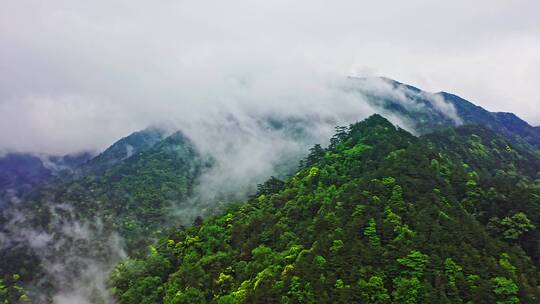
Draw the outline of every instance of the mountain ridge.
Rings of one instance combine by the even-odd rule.
[[[540,147],[540,127],[534,127],[513,113],[503,112],[491,112],[457,95],[442,91],[437,93],[431,93],[386,77],[367,78],[363,77],[348,77],[353,82],[350,89],[359,91],[365,93],[371,103],[391,112],[396,111],[416,122],[412,128],[422,134],[462,124],[477,124],[487,126],[495,131],[500,132],[517,140],[523,140],[539,149]],[[417,103],[427,107],[431,112],[425,115],[420,111],[415,111],[414,108],[403,106],[399,99],[394,96],[389,97],[369,87],[373,82],[386,83],[395,91],[409,95],[411,99]],[[442,102],[452,105],[456,112],[455,116],[461,120],[458,124],[443,111],[454,110],[452,109],[436,109],[437,104]],[[421,115],[421,118],[413,117],[416,115]],[[367,83],[367,88],[361,88]],[[356,84],[360,88],[355,88]],[[442,100],[437,100],[437,98],[442,98]]]
[[[187,218],[195,219],[194,228],[204,225],[203,219],[196,216],[218,214],[229,208],[222,202],[202,202],[192,194],[196,191],[214,191],[201,185],[200,174],[213,166],[213,160],[199,151],[188,136],[180,131],[171,135],[159,130],[145,129],[122,138],[96,157],[83,164],[71,177],[51,181],[33,195],[25,208],[18,211],[29,216],[28,222],[18,222],[9,214],[2,214],[0,237],[21,237],[22,242],[6,251],[4,246],[0,246],[0,258],[10,264],[9,272],[2,273],[5,282],[11,282],[10,276],[16,273],[22,282],[47,281],[48,294],[41,294],[40,303],[52,302],[55,292],[73,292],[71,282],[83,282],[89,288],[79,292],[90,298],[102,297],[101,301],[113,301],[97,291],[106,287],[95,287],[91,277],[85,276],[84,271],[93,267],[88,261],[94,261],[104,272],[125,256],[125,249],[139,265],[147,258],[144,248],[159,238],[158,246],[165,246],[163,236],[182,232]],[[531,187],[538,167],[537,149],[532,146],[536,135],[529,130],[538,130],[511,114],[494,114],[454,95],[445,93],[441,96],[396,82],[388,95],[377,95],[377,91],[367,92],[369,102],[381,107],[383,114],[396,113],[417,122],[419,137],[415,137],[401,128],[397,128],[380,114],[346,127],[340,127],[327,148],[314,146],[298,171],[292,170],[288,179],[294,179],[297,174],[318,176],[323,173],[319,170],[310,171],[319,162],[333,162],[336,168],[328,167],[326,173],[337,186],[359,178],[369,168],[376,172],[383,163],[392,171],[391,161],[399,159],[408,149],[423,157],[416,159],[413,152],[407,152],[410,158],[408,166],[396,165],[398,169],[408,174],[405,184],[410,192],[401,194],[410,198],[417,194],[414,186],[424,187],[433,183],[414,172],[414,166],[420,164],[428,171],[438,166],[437,181],[446,174],[448,164],[453,164],[458,175],[451,180],[457,183],[448,194],[457,206],[474,216],[474,212],[486,212],[472,209],[470,200],[459,202],[452,198],[454,192],[464,194],[478,182],[466,166],[478,168],[478,176],[494,184],[500,183],[489,176],[494,175],[506,182],[514,178],[517,185],[524,184]],[[527,210],[522,203],[514,203],[520,209],[499,208],[507,213],[495,213],[498,219],[478,216],[482,224],[467,222],[468,226],[482,225],[478,236],[494,244],[499,244],[486,228],[503,231],[502,221]],[[311,126],[300,119],[289,123],[274,119],[265,124],[280,130],[293,126],[294,130],[285,130],[293,134],[301,134]],[[248,203],[262,195],[271,196],[288,185],[275,177],[260,186],[256,195]],[[45,267],[42,272],[37,270],[42,262],[65,265],[79,270],[59,277],[49,276]],[[445,102],[452,99],[456,107],[456,114],[464,113],[463,125],[445,113]],[[36,229],[45,246],[16,233]],[[76,252],[81,257],[64,263],[62,252]],[[539,261],[535,248],[523,246],[535,262]],[[350,165],[344,177],[334,176],[337,168]],[[84,227],[79,235],[65,234],[74,227]],[[302,190],[307,195],[316,190],[316,183]],[[538,236],[536,230],[524,235],[535,240]],[[426,163],[425,152],[438,162]],[[517,255],[512,255],[513,262],[526,263]],[[435,147],[448,155],[443,157],[434,152]],[[535,194],[533,190],[519,188],[527,195]],[[178,209],[191,212],[179,217]],[[156,275],[165,284],[164,272]],[[504,201],[505,194],[495,200],[498,204]],[[29,252],[25,252],[24,242],[30,243]],[[42,248],[55,247],[61,248],[51,252]],[[530,218],[538,228],[537,215]],[[243,253],[246,259],[253,254],[248,250]],[[386,281],[385,289],[391,290],[390,282]],[[126,285],[117,289],[128,293]],[[254,231],[261,231],[265,227],[253,227]],[[532,196],[524,196],[523,201],[530,201]],[[363,87],[352,87],[360,93]],[[354,157],[364,157],[361,163]],[[440,187],[450,187],[441,181]],[[123,297],[116,292],[117,300]],[[18,272],[17,265],[24,265]],[[413,148],[416,143],[422,148]],[[481,207],[489,210],[482,202]]]
[[[120,264],[112,274],[113,291],[119,303],[301,303],[308,302],[329,303],[460,303],[469,301],[476,303],[535,303],[540,296],[536,281],[536,268],[520,249],[533,235],[537,239],[540,201],[531,199],[540,192],[531,179],[515,173],[513,163],[521,159],[521,152],[528,153],[526,146],[522,148],[484,127],[458,126],[454,137],[451,130],[418,138],[403,130],[395,127],[378,114],[337,132],[328,148],[313,148],[298,172],[282,183],[270,180],[277,187],[188,229],[179,229],[157,242],[143,259],[129,259]],[[513,230],[511,222],[523,219],[523,230]],[[441,149],[441,139],[448,139],[449,148]],[[516,176],[523,185],[515,189],[513,180]],[[499,172],[496,176],[484,171],[484,167]],[[507,162],[498,162],[496,155],[502,156]],[[512,206],[501,207],[508,203],[511,196]],[[516,166],[523,169],[526,164]]]

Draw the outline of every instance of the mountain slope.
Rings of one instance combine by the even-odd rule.
[[[435,93],[430,93],[388,78],[363,78],[349,77],[349,90],[357,91],[366,96],[368,102],[381,108],[391,115],[397,115],[407,124],[411,124],[411,128],[420,134],[424,134],[463,124],[474,124],[486,127],[510,137],[514,140],[526,142],[540,149],[540,128],[532,126],[512,113],[490,112],[456,95],[445,92]]]
[[[205,164],[188,139],[178,131],[150,147],[121,160],[99,174],[88,174],[81,177],[58,180],[41,188],[31,196],[30,200],[16,209],[7,210],[2,216],[0,257],[7,267],[2,267],[2,275],[7,282],[14,273],[28,286],[29,292],[36,303],[47,303],[52,300],[51,296],[58,292],[69,293],[79,284],[88,285],[88,289],[82,291],[95,300],[103,293],[96,288],[96,276],[99,281],[117,261],[134,248],[148,245],[175,216],[173,211],[189,197],[196,179]],[[86,163],[90,166],[94,162],[103,165],[102,158]],[[100,170],[106,167],[98,166]]]
[[[533,155],[486,129],[461,128],[429,137],[417,138],[395,127],[380,116],[374,116],[337,134],[327,149],[314,146],[300,171],[283,183],[273,179],[261,187],[262,192],[246,203],[232,207],[222,214],[187,230],[179,230],[158,242],[144,259],[130,259],[120,264],[112,275],[113,289],[119,303],[354,303],[536,303],[540,298],[537,267],[524,252],[522,244],[539,242],[534,234],[537,228],[540,186],[527,172],[534,173],[518,161]],[[486,172],[499,172],[496,176]]]
[[[24,154],[18,154],[11,153],[0,158],[0,193],[2,193],[1,197],[6,199],[6,204],[9,199],[7,191],[11,190],[14,192],[12,196],[17,197],[21,194],[28,191],[30,188],[47,180],[51,177],[53,172],[45,167],[43,163],[39,158],[32,155]],[[4,204],[0,202],[0,208]]]
[[[135,132],[117,141],[107,149],[85,164],[81,168],[84,174],[98,174],[111,167],[115,164],[130,157],[135,154],[150,148],[163,139],[164,139],[166,133],[162,130],[157,128],[149,128]]]
[[[147,238],[166,222],[170,212],[166,209],[188,198],[203,165],[202,159],[189,140],[181,132],[177,132],[148,148],[133,155],[97,176],[90,175],[74,181],[69,184],[63,189],[54,189],[54,193],[46,196],[53,196],[55,200],[73,205],[80,212],[79,216],[90,218],[99,214],[104,221],[113,223],[117,230],[130,241],[126,233],[135,238]],[[102,161],[98,156],[97,161]]]
[[[92,158],[92,154],[87,152],[62,156],[45,156],[47,155],[38,156],[27,153],[9,153],[0,157],[0,210],[8,206],[8,204],[19,202],[25,198],[23,197],[36,187],[42,185],[48,181],[53,177],[56,177],[70,172],[88,160]]]
[[[442,96],[445,101],[452,103],[455,107],[459,116],[463,119],[464,123],[471,124],[476,124],[484,126],[513,138],[519,137],[521,138],[530,144],[538,148],[540,147],[540,134],[539,129],[532,126],[512,113],[498,112],[489,112],[482,108],[474,105],[468,101],[455,95],[443,92],[437,94]]]
[[[115,164],[139,152],[149,148],[164,138],[164,132],[155,128],[150,128],[134,133],[116,142],[103,152],[96,156],[88,152],[84,152],[62,156],[36,155],[28,153],[8,153],[0,157],[0,211],[10,203],[25,200],[24,196],[30,193],[34,188],[42,186],[51,181],[56,185],[61,184],[67,179],[76,179],[88,174],[99,175]],[[59,181],[52,179],[60,177]]]
[[[322,222],[339,215],[338,224],[330,227],[347,232],[339,238],[344,244],[355,243],[358,239],[345,240],[345,236],[363,234],[372,217],[377,227],[385,225],[386,206],[374,209],[375,195],[386,204],[399,183],[406,208],[390,211],[401,219],[418,239],[406,241],[409,250],[419,250],[432,258],[444,259],[436,248],[448,248],[442,241],[426,248],[423,244],[432,238],[428,232],[455,228],[451,225],[424,223],[431,213],[442,212],[464,226],[444,238],[458,241],[449,247],[465,246],[469,252],[485,254],[490,259],[500,259],[501,252],[509,254],[525,277],[524,281],[512,280],[521,290],[523,300],[536,296],[536,291],[524,288],[536,279],[534,267],[540,262],[537,243],[540,213],[537,208],[538,153],[533,147],[537,129],[507,113],[491,113],[455,96],[445,93],[432,94],[385,78],[367,91],[359,79],[352,79],[352,89],[360,91],[383,114],[402,122],[418,134],[436,133],[418,138],[393,126],[378,115],[350,129],[340,128],[327,150],[316,145],[302,164],[302,171],[285,182],[273,178],[259,187],[258,193],[246,204],[249,216],[264,217],[247,227],[238,219],[227,233],[236,235],[234,253],[221,263],[250,262],[253,249],[261,245],[288,252],[281,242],[276,248],[274,226],[279,226],[282,220],[290,223],[278,233],[302,235],[296,243],[308,251],[320,233],[311,221]],[[215,214],[228,202],[244,196],[244,192],[256,183],[254,176],[223,183],[215,179],[228,179],[233,174],[254,174],[254,166],[269,168],[279,177],[286,177],[296,169],[298,155],[291,151],[262,164],[252,160],[267,161],[255,157],[244,164],[242,158],[204,157],[180,131],[166,138],[162,131],[150,128],[121,139],[95,158],[85,163],[73,173],[51,180],[27,197],[24,205],[6,211],[0,217],[0,258],[3,262],[0,278],[9,284],[24,285],[36,303],[59,301],[56,297],[81,297],[90,302],[110,301],[104,285],[109,270],[127,255],[144,258],[146,247],[175,227],[192,222],[197,216]],[[145,297],[149,303],[154,303],[167,292],[184,292],[171,285],[167,276],[182,267],[196,267],[196,261],[183,261],[183,256],[162,253],[165,238],[157,248],[157,265],[151,260],[128,260],[119,273],[123,281],[117,284],[117,295],[124,303]],[[258,121],[262,127],[277,131],[270,136],[283,136],[302,143],[313,139],[310,128],[318,128],[316,117],[300,117],[295,118],[268,116]],[[495,264],[485,271],[477,269],[484,261],[473,262],[456,253],[451,259],[471,272],[481,272],[485,294],[472,295],[472,290],[460,289],[461,299],[493,299],[491,275],[500,271]],[[348,215],[333,210],[333,215],[302,209],[304,204],[318,209],[322,199],[331,209],[337,201],[349,206]],[[369,213],[359,218],[351,218],[353,202],[346,195],[363,200]],[[383,285],[391,297],[397,270],[381,269]],[[258,206],[260,197],[273,197],[284,188],[288,194],[278,205]],[[217,290],[199,281],[195,285],[182,281],[182,288],[198,288],[208,300]],[[239,278],[227,272],[235,280],[228,293],[256,273],[248,269]],[[384,180],[389,177],[399,180],[386,188],[370,184],[372,180]],[[385,249],[375,250],[360,244],[360,254],[383,254]],[[209,243],[222,242],[229,245],[229,240],[213,234]],[[192,237],[206,240],[207,236],[194,229],[188,232]],[[391,229],[387,227],[380,237],[390,243]],[[181,230],[170,238],[177,244],[186,232]],[[446,295],[437,285],[430,281],[422,283]],[[315,295],[324,299],[335,296],[334,291]],[[332,283],[342,282],[353,286],[351,276]],[[383,260],[397,269],[396,258]],[[430,273],[430,280],[443,280],[439,274]],[[476,238],[485,246],[480,248],[470,242]],[[152,294],[141,291],[148,288],[162,291]],[[238,140],[227,143],[241,145],[246,141]],[[324,230],[323,234],[333,235],[334,230]],[[378,192],[370,197],[363,191]],[[13,299],[21,294],[15,288]],[[438,301],[445,297],[429,295]],[[244,151],[233,146],[229,151]],[[228,254],[229,247],[219,249]],[[403,257],[409,253],[400,248]],[[235,128],[220,132],[236,132]],[[201,278],[213,279],[201,273]]]

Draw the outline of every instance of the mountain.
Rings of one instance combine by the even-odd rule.
[[[269,180],[255,197],[245,203],[231,206],[225,212],[189,229],[178,229],[152,246],[144,258],[132,258],[121,263],[112,274],[113,291],[119,303],[516,303],[537,303],[540,298],[538,286],[538,254],[540,215],[540,180],[533,180],[540,167],[540,159],[533,153],[485,127],[462,127],[418,138],[375,115],[336,134],[328,148],[314,147],[299,171],[285,181]]]
[[[133,133],[119,140],[109,147],[103,152],[98,155],[82,166],[82,171],[86,174],[98,174],[109,168],[115,164],[137,153],[150,148],[160,141],[165,138],[166,132],[158,128],[153,127],[138,131]]]
[[[490,112],[456,95],[445,92],[433,93],[426,92],[412,86],[387,78],[362,78],[350,77],[348,89],[361,92],[371,104],[382,108],[388,114],[397,115],[416,132],[420,134],[424,134],[443,129],[464,124],[471,124],[480,125],[501,133],[515,140],[526,142],[540,149],[540,127],[534,127],[512,113],[496,112]]]
[[[28,193],[35,187],[43,184],[52,178],[73,170],[88,160],[92,158],[92,154],[88,152],[62,156],[52,156],[42,155],[38,156],[28,153],[8,153],[0,157],[0,211],[9,204],[21,201],[22,197]]]
[[[400,289],[423,285],[417,292],[435,303],[458,302],[458,298],[486,303],[503,299],[503,294],[493,294],[497,285],[520,292],[507,294],[510,302],[517,298],[532,303],[537,294],[535,277],[539,259],[537,245],[540,214],[537,210],[538,151],[536,144],[538,130],[511,114],[489,112],[456,96],[445,93],[431,93],[388,79],[353,79],[346,89],[359,94],[380,113],[415,134],[396,128],[383,117],[374,116],[363,122],[340,128],[326,149],[315,144],[297,172],[299,158],[295,147],[270,159],[262,157],[259,150],[246,150],[259,156],[225,157],[224,153],[235,154],[258,133],[247,130],[248,138],[228,142],[216,135],[210,144],[224,149],[199,149],[194,139],[180,131],[171,134],[152,128],[136,132],[118,141],[93,159],[73,163],[70,173],[36,181],[22,203],[0,213],[0,300],[28,297],[35,303],[110,303],[183,303],[201,296],[209,301],[224,302],[244,298],[244,302],[263,301],[261,295],[251,292],[263,285],[265,296],[275,301],[309,302],[313,295],[323,302],[343,292],[343,301],[359,301],[359,286],[367,284],[395,299],[407,300],[396,293],[394,278],[402,278]],[[321,125],[314,117],[278,117],[274,115],[256,120],[262,129],[275,130],[269,138],[287,138],[291,141],[276,140],[272,144],[317,143],[311,135],[318,132]],[[408,258],[426,259],[423,276],[404,275],[400,259]],[[249,199],[244,190],[254,188],[260,179],[253,167],[263,167],[277,176],[258,186]],[[109,295],[107,282],[110,271],[127,256],[131,257],[119,266],[112,276],[114,298]],[[326,260],[324,269],[308,270],[314,251],[319,262]],[[448,284],[447,265],[460,273]],[[256,149],[271,149],[270,145],[257,138]],[[272,281],[276,271],[295,275]],[[324,276],[326,281],[303,280],[316,274]],[[381,248],[368,247],[379,236]],[[221,128],[218,133],[237,132],[235,128]],[[285,289],[298,291],[295,297],[284,293]],[[346,264],[336,258],[341,254],[348,257]],[[269,284],[283,289],[269,291]],[[336,285],[349,289],[337,292]],[[265,259],[272,256],[272,265]]]
[[[41,302],[50,302],[54,293],[73,288],[73,282],[78,280],[89,281],[89,294],[97,292],[91,284],[95,274],[90,272],[92,267],[109,268],[124,255],[124,250],[131,252],[135,248],[146,247],[174,217],[173,211],[190,196],[194,183],[204,163],[190,142],[181,132],[177,132],[149,146],[156,133],[152,132],[150,137],[142,132],[126,137],[92,160],[84,164],[81,171],[87,174],[80,177],[57,180],[42,187],[32,194],[29,201],[15,210],[11,210],[3,215],[5,221],[0,232],[9,241],[2,244],[0,258],[8,265],[1,270],[6,273],[17,273],[19,279],[32,286],[28,291],[47,290],[33,295]],[[56,272],[48,265],[60,265],[73,270]],[[134,144],[137,150],[130,155],[126,155],[125,146]],[[124,245],[117,244],[119,234]]]
[[[29,153],[6,153],[0,157],[0,211],[6,208],[11,204],[33,199],[25,197],[28,195],[38,196],[41,194],[31,192],[37,188],[44,187],[61,187],[70,180],[74,180],[91,175],[99,175],[119,162],[133,155],[150,148],[165,137],[165,132],[156,128],[149,128],[136,132],[119,140],[97,156],[90,152],[82,152],[60,156],[50,155],[37,155]]]
[[[55,195],[57,200],[73,204],[81,210],[85,217],[89,218],[99,215],[102,220],[112,223],[115,231],[119,232],[129,242],[139,239],[146,240],[161,229],[172,217],[172,212],[188,199],[192,194],[193,188],[197,178],[206,165],[205,161],[187,137],[180,132],[176,132],[148,148],[129,157],[129,161],[120,162],[96,177],[90,176],[77,180],[68,185],[68,189],[62,191],[60,196]],[[81,200],[81,191],[73,189],[89,190]],[[99,201],[99,206],[95,206],[94,201]],[[83,206],[81,202],[88,202]]]
[[[7,192],[12,188],[13,196],[18,197],[19,192],[29,191],[27,189],[43,182],[51,177],[53,173],[50,169],[46,168],[41,159],[35,156],[29,154],[15,153],[10,153],[0,158],[0,192],[4,193],[3,197],[7,196]]]
[[[512,113],[498,112],[489,112],[482,108],[474,105],[471,103],[455,95],[444,92],[439,93],[439,95],[443,97],[445,101],[449,102],[454,105],[457,110],[457,114],[462,118],[465,124],[476,124],[485,126],[495,131],[511,137],[512,138],[520,138],[532,145],[536,147],[540,147],[540,133],[538,128],[532,126]]]

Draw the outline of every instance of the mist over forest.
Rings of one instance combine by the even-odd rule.
[[[0,303],[90,304],[219,303],[540,303],[540,100],[538,96],[540,38],[539,3],[530,0],[435,3],[419,0],[401,3],[353,1],[330,3],[323,1],[214,3],[175,1],[62,1],[8,0],[0,12],[0,235]]]

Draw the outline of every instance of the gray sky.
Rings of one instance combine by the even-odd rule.
[[[227,112],[254,112],[288,113],[307,109],[325,111],[330,104],[326,100],[334,98],[336,107],[342,99],[331,92],[332,82],[349,75],[382,75],[432,91],[446,91],[455,93],[492,111],[512,111],[533,124],[540,125],[540,96],[537,92],[540,76],[540,1],[443,1],[321,1],[317,0],[273,1],[94,0],[90,1],[64,0],[4,0],[0,12],[0,149],[55,153],[71,152],[83,149],[102,149],[118,138],[150,124],[195,124],[209,116]]]

